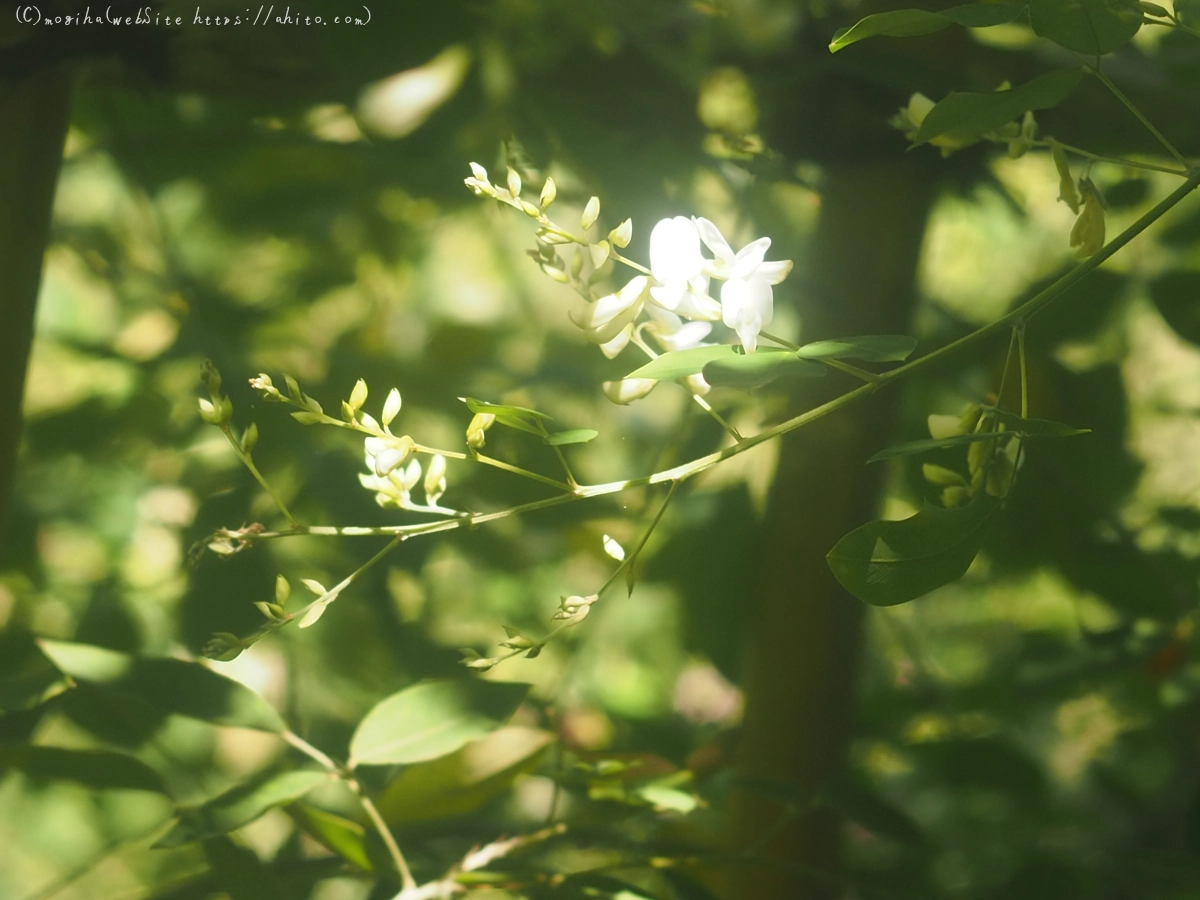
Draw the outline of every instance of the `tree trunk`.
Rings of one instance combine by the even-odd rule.
[[[64,67],[41,70],[22,78],[0,83],[0,539],[8,524],[14,474],[21,433],[21,408],[44,252],[49,230],[55,189],[70,111],[71,75]]]
[[[844,769],[853,728],[864,606],[835,582],[824,556],[842,535],[876,514],[883,468],[864,466],[865,460],[887,442],[899,396],[895,391],[869,397],[785,438],[762,534],[757,606],[746,670],[747,707],[738,760],[743,787],[732,798],[733,849],[759,859],[727,873],[729,898],[826,898],[843,893],[833,881],[802,872],[805,867],[836,874],[841,857],[841,822],[827,806],[807,807],[815,792]],[[802,309],[805,340],[873,333],[908,333],[913,304],[915,269],[934,184],[919,160],[897,154],[893,159],[848,162],[828,167],[822,193],[822,214],[812,251]],[[797,413],[848,389],[847,378],[833,372],[797,397]],[[788,803],[797,813],[787,817]]]

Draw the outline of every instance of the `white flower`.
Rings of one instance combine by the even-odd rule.
[[[617,293],[608,295],[586,305],[580,312],[569,315],[574,323],[584,330],[588,340],[598,344],[607,344],[619,335],[637,316],[643,306],[644,294],[650,279],[644,276],[636,276]]]
[[[667,310],[676,310],[685,296],[692,292],[702,295],[707,292],[708,280],[704,273],[704,259],[701,253],[700,236],[693,222],[684,216],[660,220],[652,231],[650,239],[650,267],[656,283],[651,289],[651,295],[656,303]]]
[[[756,349],[758,333],[771,321],[773,313],[773,296],[772,285],[780,283],[792,269],[791,260],[765,262],[765,255],[770,246],[770,238],[761,238],[747,245],[735,254],[730,246],[713,223],[703,218],[696,218],[695,223],[698,234],[714,254],[714,259],[706,262],[706,271],[714,277],[727,280],[721,291],[722,316],[724,324],[737,332],[747,353],[752,353]]]
[[[673,351],[694,348],[702,345],[704,339],[712,329],[711,323],[706,321],[692,321],[684,323],[680,317],[674,313],[651,305],[646,308],[653,322],[646,327],[666,350]]]

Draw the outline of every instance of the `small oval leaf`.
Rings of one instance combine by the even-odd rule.
[[[466,743],[493,731],[509,718],[524,699],[529,688],[529,684],[485,681],[477,679],[457,679],[425,682],[398,692],[377,704],[363,719],[352,738],[350,766],[363,765],[408,764],[436,758],[456,751]]]
[[[985,525],[999,508],[999,501],[984,493],[962,508],[947,509],[927,504],[915,516],[899,521],[877,521],[861,526],[843,537],[826,556],[836,579],[858,599],[876,606],[890,606],[910,601],[961,577],[974,559],[981,544]]]
[[[757,353],[746,355],[734,355],[707,363],[702,370],[704,379],[714,386],[725,386],[748,390],[758,388],[784,376],[797,376],[820,377],[826,374],[826,368],[814,362],[800,359],[791,351],[772,351],[761,347]]]
[[[971,141],[988,132],[994,131],[1019,118],[1027,111],[1053,107],[1067,98],[1084,74],[1078,67],[1049,72],[1011,89],[989,93],[951,93],[932,108],[922,122],[914,139],[914,147],[943,136],[958,141]]]
[[[1143,15],[1135,0],[1031,0],[1029,7],[1030,23],[1035,33],[1067,49],[1093,57],[1109,53],[1127,43],[1138,31],[1142,23]]]
[[[552,434],[544,439],[548,445],[555,446],[583,443],[589,442],[598,436],[598,431],[591,429],[577,429]]]
[[[803,346],[796,352],[800,358],[815,359],[828,358],[839,359],[848,358],[871,362],[902,361],[908,358],[917,345],[917,339],[909,336],[901,335],[867,335],[814,342]]]
[[[333,773],[323,770],[296,770],[272,773],[239,785],[196,807],[181,811],[179,820],[171,830],[152,845],[157,848],[171,847],[202,840],[232,831],[255,820],[271,809],[297,800],[318,785],[335,777]]]
[[[731,358],[737,354],[733,345],[717,345],[666,352],[629,374],[625,378],[642,378],[662,381],[680,378],[700,373],[707,364],[716,360]]]
[[[952,24],[957,24],[969,27],[988,27],[1009,22],[1021,14],[1024,4],[1013,2],[988,2],[962,5],[938,12],[915,9],[894,10],[867,16],[851,27],[838,32],[828,47],[832,53],[858,41],[873,36],[907,37],[923,35],[938,31]]]

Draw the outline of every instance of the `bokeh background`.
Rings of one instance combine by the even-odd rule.
[[[213,632],[250,632],[279,573],[333,584],[380,549],[380,538],[285,538],[226,559],[190,551],[217,527],[281,520],[220,434],[197,415],[199,363],[209,357],[223,373],[238,425],[259,424],[258,464],[306,524],[375,525],[407,521],[358,486],[362,445],[348,433],[299,425],[249,390],[251,375],[289,373],[330,410],[364,377],[375,409],[393,385],[405,398],[398,425],[424,443],[463,450],[464,396],[534,407],[600,437],[568,452],[583,482],[636,476],[722,447],[723,433],[670,383],[628,408],[609,403],[599,385],[634,369],[633,352],[606,361],[566,317],[578,300],[524,255],[534,242],[527,220],[464,189],[468,161],[558,183],[557,219],[569,222],[596,193],[605,229],[633,217],[632,257],[645,261],[650,227],[665,215],[707,215],[738,245],[764,234],[797,269],[776,291],[775,333],[796,340],[899,330],[930,350],[998,316],[1070,265],[1070,216],[1046,153],[1009,160],[999,147],[910,151],[885,121],[917,89],[931,96],[1021,81],[1064,59],[1018,25],[825,51],[831,33],[875,6],[781,0],[615,2],[496,0],[374,7],[367,27],[96,31],[0,30],[5,79],[37,78],[40,65],[67,59],[77,73],[38,306],[14,499],[0,565],[0,735],[6,741],[125,748],[165,773],[178,795],[198,801],[274,764],[287,750],[277,738],[171,718],[137,729],[86,702],[32,705],[29,688],[49,683],[34,634],[156,655],[197,654]],[[840,534],[875,514],[908,516],[930,492],[912,461],[863,466],[889,439],[922,437],[928,413],[955,413],[995,389],[1007,341],[1000,337],[793,441],[761,447],[688,483],[648,544],[632,597],[618,590],[536,660],[510,660],[490,676],[534,684],[517,725],[555,735],[487,756],[511,764],[464,808],[395,809],[390,816],[417,869],[430,878],[473,843],[541,827],[561,779],[557,813],[575,829],[542,863],[550,873],[605,865],[612,881],[543,887],[546,896],[1036,898],[1200,897],[1200,670],[1191,655],[1200,563],[1200,203],[1194,197],[1030,325],[1032,414],[1092,429],[1091,435],[1032,447],[1009,505],[965,579],[904,607],[868,610],[830,583],[821,558]],[[422,678],[460,673],[458,647],[492,653],[505,625],[542,634],[562,595],[592,593],[612,570],[601,535],[632,545],[660,502],[661,492],[642,490],[406,543],[349,590],[312,630],[285,629],[219,669],[268,697],[308,740],[333,751],[377,700]],[[198,849],[148,849],[169,810],[163,800],[9,775],[0,780],[0,898],[218,897]],[[1108,69],[1185,152],[1200,152],[1200,40],[1147,27]],[[690,812],[596,799],[562,772],[572,753],[591,760],[640,753],[647,771],[689,770],[701,806]],[[1044,132],[1101,153],[1154,154],[1153,144],[1098,85],[1085,83],[1065,107],[1039,117]],[[833,375],[821,386],[778,384],[755,395],[716,391],[709,399],[743,432],[753,432],[852,384]],[[1174,186],[1171,176],[1095,165],[1112,236]],[[538,485],[453,460],[445,503],[493,509],[546,496]],[[320,854],[278,809],[239,834],[260,858],[284,871]],[[336,871],[297,880],[287,896],[352,900],[370,895],[370,882]],[[554,475],[555,458],[523,435],[494,428],[487,445],[497,457]],[[658,856],[715,854],[682,880],[632,862],[640,847]],[[309,3],[329,17],[344,4]]]

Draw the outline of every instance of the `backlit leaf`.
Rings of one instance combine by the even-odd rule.
[[[598,431],[591,429],[577,429],[552,434],[545,438],[545,443],[552,446],[559,446],[589,442],[598,436]]]
[[[747,390],[761,387],[783,376],[799,376],[820,377],[826,375],[826,369],[819,364],[798,358],[794,352],[761,348],[756,353],[747,355],[733,355],[707,363],[702,370],[705,380],[714,386],[726,386]]]
[[[892,361],[903,361],[911,354],[917,343],[916,338],[902,335],[867,335],[814,342],[803,346],[796,352],[799,357],[811,359],[830,358],[840,359],[847,358],[873,362]]]
[[[626,378],[642,378],[658,380],[671,380],[700,373],[707,364],[716,360],[731,358],[737,354],[734,345],[716,345],[718,346],[699,347],[683,350],[666,352],[627,375]]]
[[[941,30],[953,24],[958,24],[968,27],[988,27],[1009,22],[1016,18],[1024,8],[1024,4],[1013,2],[992,2],[961,5],[938,12],[915,9],[893,10],[868,16],[849,28],[837,32],[829,46],[830,52],[835,52],[857,41],[874,36],[906,37],[923,35]]]

